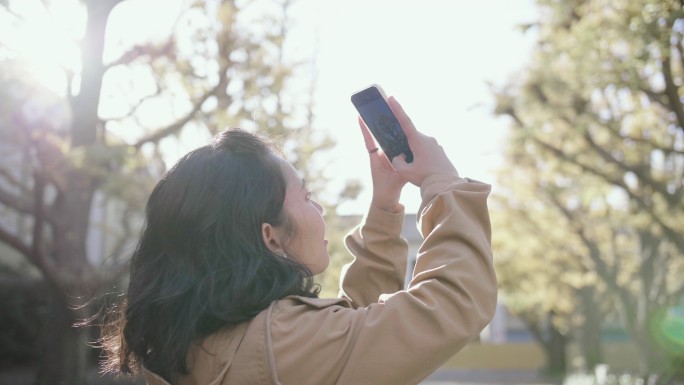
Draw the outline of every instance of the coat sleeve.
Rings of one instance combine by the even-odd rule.
[[[494,314],[497,292],[497,284],[492,264],[491,231],[486,202],[490,189],[488,185],[450,175],[433,175],[424,182],[421,192],[423,199],[420,214],[420,221],[425,240],[419,252],[416,269],[407,289],[383,295],[375,302],[363,307],[348,307],[342,299],[335,303],[314,299],[287,298],[279,302],[268,321],[270,337],[268,348],[271,355],[277,384],[417,384],[478,335]]]
[[[406,272],[408,255],[408,244],[401,236],[404,216],[403,206],[401,211],[397,213],[391,213],[371,207],[360,224],[345,237],[345,244],[350,253],[354,256],[354,260],[343,268],[340,280],[340,297],[348,299],[353,307],[364,307],[377,302],[381,294],[393,293],[403,289]]]

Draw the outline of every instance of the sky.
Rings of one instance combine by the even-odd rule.
[[[389,95],[394,95],[404,107],[419,130],[438,139],[461,175],[496,185],[492,171],[501,163],[501,143],[509,122],[492,114],[493,101],[488,84],[500,86],[522,69],[529,60],[535,32],[522,33],[518,25],[536,21],[538,13],[533,0],[295,0],[289,15],[293,24],[286,38],[286,59],[304,62],[306,79],[316,76],[314,130],[329,134],[337,143],[336,147],[319,155],[314,159],[330,179],[328,195],[321,198],[331,201],[349,179],[359,179],[365,188],[357,200],[343,203],[338,209],[341,214],[359,214],[364,212],[370,200],[370,174],[367,157],[357,122],[357,114],[350,101],[351,94],[371,84],[380,84]],[[35,75],[58,91],[65,88],[53,65],[78,69],[78,48],[73,41],[85,30],[83,10],[77,11],[78,0],[62,0],[54,14],[35,18],[42,28],[28,27],[13,42],[29,58]],[[182,0],[132,0],[123,3],[114,10],[108,28],[105,61],[119,55],[113,47],[126,47],[153,38],[167,35],[180,10]],[[205,143],[206,139],[186,129],[179,143],[175,145],[176,159],[189,150]],[[420,203],[419,190],[409,185],[401,197],[408,213],[415,213]],[[38,0],[13,1],[17,9],[35,13],[42,7]],[[105,81],[117,83],[110,90],[130,86],[116,81],[115,71],[107,74]],[[116,103],[109,103],[110,113],[116,116]],[[111,101],[106,94],[102,101]]]
[[[338,209],[342,213],[359,213],[364,211],[370,199],[370,176],[361,136],[356,121],[357,113],[350,102],[350,94],[371,84],[380,84],[388,95],[394,95],[403,106],[419,130],[436,138],[445,149],[461,175],[494,184],[492,170],[501,163],[501,142],[509,122],[492,114],[493,101],[488,84],[502,85],[528,62],[535,36],[533,32],[522,33],[518,25],[537,21],[538,13],[533,0],[422,0],[418,1],[362,0],[332,1],[300,0],[293,8],[292,14],[296,27],[290,37],[293,51],[306,53],[312,41],[315,54],[317,85],[315,95],[315,128],[331,133],[338,146],[323,157],[332,183],[342,185],[347,178],[359,178],[366,187],[358,200],[344,204]],[[404,191],[402,199],[407,211],[415,213],[420,203],[419,189],[409,185]]]
[[[336,147],[315,157],[316,166],[323,167],[330,182],[324,201],[331,202],[349,179],[358,179],[364,187],[358,199],[341,204],[338,209],[339,214],[362,214],[370,203],[371,182],[366,153],[357,123],[357,113],[350,101],[351,94],[371,84],[380,84],[389,95],[394,95],[404,107],[419,130],[438,139],[461,175],[490,183],[496,192],[493,170],[501,161],[501,144],[508,122],[492,115],[493,101],[488,84],[502,85],[522,68],[529,59],[535,32],[523,33],[518,25],[537,21],[538,12],[533,0],[344,0],[295,0],[289,11],[292,25],[286,36],[285,60],[304,63],[303,83],[315,76],[314,107],[315,119],[313,124],[316,132],[329,134],[337,143]],[[163,35],[179,10],[179,0],[135,0],[115,11],[108,33],[130,43],[148,36]],[[408,213],[416,213],[420,203],[419,189],[409,184],[401,197]],[[173,149],[180,155],[201,144],[189,129]],[[268,0],[256,0],[248,9],[258,21],[259,3],[269,4]],[[145,26],[143,32],[131,30],[131,25]],[[155,14],[153,21],[147,16],[151,13]]]

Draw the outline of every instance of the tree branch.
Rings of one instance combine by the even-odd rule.
[[[184,117],[170,125],[157,130],[153,133],[141,139],[132,146],[138,149],[148,143],[153,143],[155,144],[166,137],[177,132],[195,117],[195,116],[201,109],[202,104],[213,94],[208,92],[195,102],[193,108]]]
[[[22,241],[19,237],[15,236],[1,225],[0,226],[0,240],[18,252],[27,259],[39,267],[40,261],[34,261],[32,258],[32,250],[31,246]]]
[[[680,66],[684,66],[684,38],[683,34],[677,31],[673,28],[671,28],[672,33],[676,35],[676,39],[677,43],[675,45],[679,54],[679,56]]]
[[[684,150],[679,150],[673,146],[669,147],[659,143],[654,142],[645,138],[640,138],[621,134],[610,129],[610,133],[616,138],[620,140],[643,144],[648,146],[655,150],[662,151],[666,156],[673,155],[684,155]]]
[[[543,141],[536,137],[532,137],[532,140],[548,151],[553,153],[556,157],[564,159],[570,163],[581,168],[583,171],[599,177],[604,180],[624,190],[632,201],[636,202],[639,207],[648,213],[652,220],[661,228],[668,239],[674,243],[681,252],[684,252],[684,239],[680,232],[674,230],[662,221],[662,219],[652,211],[652,207],[644,201],[643,197],[639,196],[630,189],[622,179],[615,178],[583,163],[573,157],[569,156],[559,149]]]
[[[616,113],[613,113],[614,117],[612,117],[611,122],[612,124],[607,126],[608,130],[607,131],[615,138],[621,141],[629,141],[646,145],[655,150],[660,150],[667,156],[674,154],[679,155],[684,155],[684,150],[679,150],[674,147],[674,143],[669,146],[648,139],[643,137],[635,137],[621,134],[620,129],[620,123],[624,118],[625,116],[615,117]],[[651,101],[665,109],[669,110],[667,103],[664,99],[662,94],[652,91],[642,86],[637,89],[646,95]],[[603,97],[607,100],[610,99],[607,95]]]
[[[26,22],[26,18],[12,10],[6,3],[0,2],[0,8],[2,9],[19,20]]]
[[[7,170],[2,168],[0,168],[0,176],[3,177],[6,182],[7,182],[12,186],[18,188],[22,193],[26,193],[30,190],[25,186],[13,175]]]
[[[650,176],[649,169],[628,164],[618,159],[611,153],[594,141],[589,128],[587,128],[582,136],[586,143],[605,161],[616,166],[625,173],[630,172],[634,173],[641,182],[651,188],[662,196],[672,209],[680,202],[675,200],[675,196],[669,192],[666,184],[659,183]],[[602,121],[594,113],[587,108],[589,102],[581,98],[577,98],[573,105],[574,112],[579,116],[591,116],[597,122]],[[548,99],[539,85],[534,88],[540,101],[548,101]],[[571,119],[564,114],[560,113],[559,118],[569,126],[573,127],[574,125]],[[610,133],[616,131],[616,129],[602,124],[601,126]],[[679,106],[681,109],[681,102]]]
[[[156,86],[156,91],[153,93],[145,96],[141,98],[130,108],[129,112],[122,116],[114,118],[107,119],[107,121],[116,121],[126,119],[132,117],[138,110],[145,101],[155,97],[161,95],[162,91],[158,84]],[[106,121],[100,121],[104,123]]]
[[[7,178],[11,178],[17,185],[16,187],[20,190],[18,193],[13,193],[4,188],[0,184],[0,203],[19,214],[29,215],[35,219],[37,207],[36,206],[36,201],[30,198],[35,193],[38,188],[43,189],[50,178],[40,176],[40,183],[34,174],[33,181],[34,185],[32,189],[23,185],[10,173],[3,169],[0,169],[0,173]],[[43,206],[41,209],[41,220],[45,221],[54,227],[59,221],[54,216],[50,210],[46,210]],[[38,183],[43,184],[38,187]]]
[[[616,178],[604,173],[593,167],[591,167],[566,154],[561,150],[543,141],[535,136],[531,136],[531,140],[536,143],[544,149],[552,153],[556,158],[563,159],[579,167],[584,171],[599,177],[612,184],[623,189],[632,201],[636,202],[639,207],[648,213],[651,218],[663,231],[666,237],[677,247],[680,252],[684,252],[684,239],[679,232],[666,225],[659,216],[652,212],[652,208],[645,202],[643,198],[635,194],[626,184],[622,179]],[[513,118],[517,126],[521,129],[527,126],[524,123],[511,105],[501,114],[507,114]],[[543,94],[538,96],[542,98],[546,98]]]
[[[4,188],[0,187],[0,203],[1,203],[10,208],[17,211],[18,213],[32,215],[34,214],[34,207],[33,203],[30,198],[25,195],[19,196],[9,193]]]
[[[51,280],[54,278],[49,274],[54,270],[47,264],[41,249],[42,234],[44,227],[44,218],[41,213],[40,215],[33,215],[34,225],[32,236],[32,244],[25,243],[21,238],[13,234],[7,229],[0,226],[0,242],[3,242],[18,252],[24,257],[38,268],[46,279]],[[38,204],[38,196],[43,197],[43,191],[42,182],[38,182],[38,186],[35,190],[35,204]],[[41,208],[44,203],[40,203]]]
[[[564,159],[571,164],[579,167],[584,171],[599,177],[609,183],[624,190],[632,201],[636,202],[639,207],[648,213],[651,218],[663,231],[666,237],[677,247],[680,252],[684,252],[684,238],[680,232],[673,229],[664,223],[662,219],[652,211],[652,207],[644,201],[644,198],[638,195],[620,178],[616,178],[595,168],[581,162],[574,157],[564,152],[560,149],[532,135],[531,140],[536,143],[544,149],[550,152],[558,159]],[[527,127],[516,113],[515,109],[510,105],[503,113],[511,116],[514,120],[520,129]],[[533,84],[531,86],[539,101],[543,103],[547,99],[538,85]],[[561,119],[566,119],[562,116]]]
[[[151,61],[163,57],[167,57],[174,61],[174,54],[175,42],[171,38],[162,46],[149,44],[136,45],[132,47],[117,59],[103,66],[105,71],[113,67],[120,65],[127,65],[145,56]]]
[[[648,97],[648,99],[657,104],[669,110],[669,106],[666,101],[664,97],[663,99],[664,94],[659,92],[656,92],[652,90],[648,89],[644,86],[640,86],[639,89],[642,92]]]
[[[630,328],[634,330],[638,329],[634,323],[636,319],[635,314],[636,310],[634,304],[628,291],[619,285],[617,281],[617,272],[610,269],[606,263],[601,257],[601,252],[597,244],[590,239],[585,232],[583,227],[576,223],[572,214],[553,194],[547,194],[553,204],[566,219],[575,233],[589,251],[589,257],[595,263],[596,271],[603,280],[613,291],[621,301],[621,306],[624,318]]]
[[[139,149],[139,148],[148,143],[157,143],[164,138],[177,132],[189,122],[191,121],[200,110],[205,101],[225,87],[226,73],[225,68],[221,72],[221,76],[217,85],[208,91],[197,100],[195,102],[192,109],[183,117],[169,126],[157,130],[153,133],[141,139],[132,146]]]
[[[667,186],[657,182],[651,176],[646,169],[635,166],[631,166],[620,160],[615,157],[603,147],[597,144],[594,140],[589,130],[586,130],[583,136],[586,142],[592,149],[598,153],[600,157],[606,161],[615,165],[625,173],[630,172],[635,174],[639,180],[649,186],[665,198],[671,209],[681,202],[678,202],[673,201],[673,195],[668,191]]]
[[[670,53],[665,53],[661,65],[663,76],[665,83],[665,92],[669,101],[670,109],[676,116],[679,128],[684,134],[684,109],[679,95],[678,88],[674,81],[672,71],[672,61]]]

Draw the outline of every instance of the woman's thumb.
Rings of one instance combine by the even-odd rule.
[[[402,153],[393,158],[391,163],[395,170],[399,173],[400,173],[405,170],[409,167],[409,165],[406,161],[406,155]]]
[[[408,139],[409,143],[411,143],[418,132],[415,126],[403,108],[395,98],[391,96],[388,101],[389,106],[400,124],[401,127]]]

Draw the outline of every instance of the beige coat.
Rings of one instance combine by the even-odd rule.
[[[422,199],[419,218],[420,228],[425,239],[420,249],[412,279],[407,289],[403,290],[408,246],[400,236],[404,213],[393,214],[371,209],[360,226],[347,236],[346,245],[356,259],[343,270],[341,299],[314,299],[291,296],[274,302],[252,320],[228,331],[218,332],[190,350],[191,373],[181,378],[178,385],[210,384],[253,385],[279,384],[288,385],[361,384],[378,385],[417,384],[477,336],[494,315],[497,293],[497,284],[492,264],[491,231],[486,202],[491,187],[478,182],[449,175],[434,175],[426,178],[421,189]],[[149,385],[169,384],[157,375],[144,372]]]

